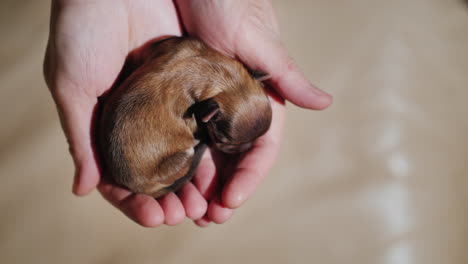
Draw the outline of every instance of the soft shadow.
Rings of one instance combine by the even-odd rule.
[[[467,8],[468,8],[468,0],[460,0],[461,3]]]

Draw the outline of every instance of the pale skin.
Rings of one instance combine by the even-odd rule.
[[[318,110],[327,108],[332,102],[331,96],[312,85],[299,70],[280,41],[277,23],[271,3],[267,0],[221,1],[207,0],[95,0],[52,0],[51,30],[44,63],[45,78],[57,107],[63,129],[67,138],[75,166],[74,194],[81,196],[88,194],[97,187],[103,197],[138,224],[148,227],[155,227],[163,224],[176,225],[182,222],[187,216],[200,226],[207,226],[210,222],[223,223],[231,217],[235,209],[242,205],[254,192],[273,164],[279,151],[285,115],[283,98],[300,107]],[[93,120],[98,97],[109,89],[121,70],[127,54],[150,40],[164,36],[181,35],[183,28],[190,35],[195,36],[229,56],[236,57],[251,69],[262,70],[272,77],[266,82],[279,96],[272,96],[273,121],[269,131],[255,142],[253,149],[233,160],[216,151],[206,152],[193,180],[176,193],[171,193],[156,200],[150,196],[132,193],[127,190],[100,180],[101,176],[91,137]]]

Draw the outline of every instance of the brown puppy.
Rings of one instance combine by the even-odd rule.
[[[253,78],[241,63],[210,48],[196,39],[179,37],[166,40],[152,44],[144,56],[146,61],[115,89],[106,100],[101,117],[99,143],[103,157],[105,174],[109,175],[117,183],[124,186],[137,193],[143,193],[157,197],[176,190],[191,178],[206,147],[206,143],[210,142],[222,151],[228,153],[235,153],[248,150],[252,142],[267,131],[271,122],[271,109],[269,101],[260,81]]]

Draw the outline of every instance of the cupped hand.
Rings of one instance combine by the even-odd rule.
[[[98,1],[76,0],[57,0],[52,2],[50,33],[44,64],[44,75],[57,107],[61,122],[68,141],[76,169],[73,191],[76,195],[86,195],[97,186],[103,197],[136,222],[144,226],[157,226],[163,223],[171,225],[179,223],[187,216],[192,219],[199,219],[206,213],[207,202],[193,184],[188,184],[176,194],[171,194],[157,200],[145,195],[131,193],[127,190],[105,182],[100,182],[100,173],[92,142],[92,126],[98,98],[112,86],[124,64],[127,54],[152,39],[172,35],[181,35],[181,30],[173,2],[168,0],[104,0]]]
[[[255,142],[254,146],[249,152],[235,156],[230,156],[214,151],[205,155],[194,178],[193,183],[209,203],[207,214],[195,222],[202,227],[212,221],[220,224],[230,218],[234,209],[243,204],[252,194],[272,166],[279,151],[284,120],[284,105],[283,98],[288,100],[300,107],[319,110],[324,109],[330,105],[332,101],[331,96],[315,87],[307,80],[290,57],[280,40],[278,25],[271,3],[267,0],[225,1],[207,0],[176,0],[176,2],[183,25],[188,34],[199,38],[211,46],[229,56],[237,58],[252,70],[259,70],[268,74],[270,78],[266,83],[273,88],[270,96],[273,112],[273,119],[269,131]]]
[[[203,227],[211,221],[219,223],[226,221],[232,214],[232,209],[241,205],[253,192],[272,165],[279,150],[284,117],[283,97],[299,106],[314,109],[325,109],[331,102],[331,97],[311,85],[293,63],[279,40],[277,23],[270,4],[267,0],[233,1],[177,1],[183,25],[189,34],[196,36],[227,55],[238,58],[250,68],[264,71],[272,76],[268,82],[280,96],[272,91],[273,120],[270,130],[256,142],[253,149],[245,154],[234,157],[221,154],[216,151],[207,152],[192,183],[188,183],[176,194],[169,194],[157,200],[145,195],[131,193],[127,190],[100,180],[100,173],[92,142],[92,126],[98,98],[112,86],[124,64],[127,54],[152,39],[172,35],[180,35],[181,31],[174,3],[168,0],[105,0],[99,1],[57,0],[52,3],[51,27],[44,65],[45,78],[57,106],[61,122],[69,143],[76,170],[73,192],[78,195],[86,195],[97,186],[104,198],[117,207],[129,217],[143,226],[157,226],[163,223],[171,225],[178,224],[187,216]]]

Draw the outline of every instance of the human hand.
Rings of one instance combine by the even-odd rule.
[[[287,53],[279,38],[279,31],[273,8],[268,0],[225,1],[205,0],[176,0],[181,19],[188,34],[199,38],[212,47],[224,53],[229,56],[236,57],[252,70],[261,70],[271,76],[267,83],[273,88],[271,99],[273,114],[272,124],[268,132],[256,141],[253,148],[248,152],[234,157],[225,155],[215,150],[205,155],[193,180],[194,184],[209,203],[207,213],[202,219],[196,220],[197,225],[204,226],[211,222],[222,223],[230,218],[234,209],[240,206],[250,197],[273,164],[279,151],[282,131],[284,123],[284,98],[300,107],[319,110],[324,109],[332,103],[332,97],[310,84]],[[275,92],[281,96],[274,96]]]
[[[85,195],[92,191],[99,183],[98,189],[107,200],[136,222],[144,226],[157,226],[163,223],[173,225],[181,222],[186,216],[195,220],[201,218],[206,212],[207,202],[191,182],[186,185],[176,194],[170,194],[157,200],[149,196],[131,193],[127,190],[105,182],[100,182],[100,173],[92,142],[92,127],[94,112],[97,106],[97,99],[111,87],[123,66],[127,54],[152,39],[165,36],[182,34],[173,2],[166,0],[105,0],[97,1],[57,0],[52,2],[51,29],[44,64],[44,75],[57,107],[63,129],[67,138],[76,169],[73,191],[76,195]]]
[[[97,98],[110,88],[117,77],[128,53],[153,38],[171,35],[181,35],[173,4],[168,1],[107,1],[95,2],[58,0],[53,2],[51,21],[51,32],[44,64],[44,71],[47,83],[57,105],[62,125],[68,140],[76,169],[73,193],[84,196],[95,188],[101,178],[92,144],[91,132],[94,112],[97,104]],[[226,175],[233,174],[220,196],[214,187],[219,179],[210,152],[205,157],[192,184],[187,184],[177,195],[171,194],[157,201],[148,196],[133,194],[122,188],[103,182],[99,186],[102,195],[136,222],[145,226],[156,226],[162,223],[177,224],[187,215],[190,219],[198,219],[205,213],[207,204],[196,188],[210,201],[210,210],[205,218],[196,222],[204,226],[208,221],[225,222],[233,212],[223,206],[237,207],[252,193],[273,162],[278,150],[284,112],[281,100],[272,100],[274,118],[270,131],[256,143],[254,149],[234,162],[228,163],[230,170],[224,170]],[[331,102],[329,97],[312,88],[291,62],[278,40],[276,24],[270,4],[264,1],[243,2],[237,8],[233,20],[227,19],[225,5],[193,1],[180,4],[184,22],[189,32],[229,55],[236,55],[251,68],[264,70],[272,75],[271,84],[282,96],[301,106],[315,109],[325,108]],[[239,23],[239,27],[252,28],[243,33],[243,39],[227,41],[217,33],[229,33],[234,28],[228,21],[239,21],[242,15],[252,18],[247,22]],[[226,157],[217,153],[214,157],[217,167],[226,162]],[[223,26],[217,29],[209,26],[212,21],[224,22]],[[243,14],[252,3],[257,7],[256,12]],[[208,19],[202,15],[212,11],[215,16]],[[249,38],[248,33],[259,34],[257,40]],[[275,56],[270,57],[269,51],[277,52]],[[190,19],[195,19],[196,23],[190,24]],[[258,158],[261,162],[256,164]]]

